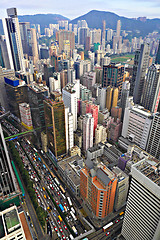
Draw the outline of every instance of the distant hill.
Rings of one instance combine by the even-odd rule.
[[[138,31],[140,31],[140,36],[146,36],[149,32],[153,32],[155,30],[160,32],[160,19],[156,18],[157,19],[148,19],[144,22],[135,19],[123,17],[111,12],[101,11],[93,10],[71,21],[70,23],[75,24],[76,24],[78,20],[86,20],[88,24],[89,28],[102,28],[102,21],[105,20],[106,22],[106,28],[110,28],[114,30],[116,29],[117,21],[121,19],[121,23],[122,27],[121,29],[129,31],[133,30],[133,35]]]
[[[61,15],[57,14],[37,14],[33,15],[23,15],[18,16],[19,22],[30,22],[32,24],[40,24],[41,28],[41,32],[43,32],[45,27],[49,27],[49,24],[53,24],[58,23],[59,20],[69,20],[69,19]],[[2,20],[0,18],[0,34],[3,34]]]
[[[123,17],[111,12],[93,10],[81,16],[70,21],[69,19],[61,15],[55,14],[42,14],[28,15],[18,16],[20,22],[29,22],[32,24],[40,24],[41,26],[41,30],[42,34],[44,32],[44,28],[49,26],[50,23],[57,23],[59,19],[60,20],[67,20],[71,22],[69,23],[76,24],[78,20],[86,20],[90,28],[102,28],[102,21],[105,20],[106,22],[106,28],[110,28],[114,30],[116,29],[117,21],[121,19],[122,28],[120,28],[127,31],[131,31],[133,32],[132,36],[137,36],[138,31],[139,32],[138,36],[142,36],[144,37],[150,32],[156,31],[160,32],[160,19],[156,18],[157,19],[148,19],[144,22],[135,19]],[[0,34],[3,34],[3,30],[1,18],[0,20]]]

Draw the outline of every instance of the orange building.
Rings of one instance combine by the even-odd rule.
[[[113,212],[114,202],[116,190],[117,183],[117,179],[114,173],[110,170],[103,164],[102,163],[98,164],[95,160],[93,161],[87,159],[86,162],[86,168],[82,169],[80,173],[80,193],[82,198],[89,204],[92,209],[92,210],[96,217],[101,218],[103,218]]]

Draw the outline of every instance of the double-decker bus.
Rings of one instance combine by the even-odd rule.
[[[103,227],[103,230],[104,232],[111,228],[113,224],[113,222],[111,222],[109,223]]]
[[[65,211],[62,205],[63,204],[59,204],[59,206],[62,212],[64,212]]]
[[[68,202],[71,208],[72,204],[70,197],[67,197]]]

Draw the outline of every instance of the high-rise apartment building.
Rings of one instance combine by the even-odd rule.
[[[159,140],[160,130],[160,114],[158,113],[157,112],[154,116],[151,128],[149,137],[147,145],[147,152],[154,156],[158,159],[159,159],[160,153],[160,144]]]
[[[160,40],[159,43],[157,52],[155,62],[155,64],[160,64]]]
[[[48,144],[48,148],[54,155],[56,157],[66,153],[66,141],[65,122],[65,107],[63,101],[54,101],[50,99],[45,99],[44,102],[44,112],[46,128],[47,138]]]
[[[112,107],[116,107],[117,106],[118,96],[118,88],[112,87],[113,86],[108,86],[106,90],[106,108],[110,111]]]
[[[152,114],[140,106],[132,106],[134,107],[129,107],[125,109],[124,120],[123,122],[122,135],[124,138],[128,138],[131,142],[133,142],[143,149],[145,150],[147,146],[148,140],[152,122]]]
[[[130,96],[133,96],[135,84],[137,74],[138,64],[139,66],[140,56],[141,50],[139,49],[138,48],[135,52],[134,60],[133,71],[132,77],[130,83]]]
[[[122,227],[122,236],[127,240],[149,240],[153,239],[155,240],[159,240],[160,234],[160,164],[159,160],[153,159],[148,159],[146,158],[131,166],[131,173],[132,177],[131,182],[128,199]]]
[[[78,29],[78,44],[81,45],[85,45],[86,39],[89,35],[89,28],[87,27],[81,27],[79,28]]]
[[[86,167],[80,171],[80,193],[82,197],[89,206],[94,214],[94,215],[100,219],[101,219],[113,212],[114,203],[116,190],[117,182],[117,180],[114,173],[101,163],[100,164],[95,160],[91,160],[87,159],[86,162]]]
[[[73,114],[73,128],[75,132],[77,128],[77,94],[75,90],[74,91],[74,86],[73,84],[69,84],[65,86],[62,90],[62,94],[64,103],[66,107],[69,107],[69,112]]]
[[[29,38],[28,31],[30,28],[30,23],[28,22],[20,22],[19,24],[21,39],[23,51],[23,53],[28,55],[28,56],[30,55],[29,48]]]
[[[97,144],[101,142],[104,143],[107,139],[107,133],[106,129],[103,125],[99,124],[98,124],[96,129],[95,130],[95,144]]]
[[[65,107],[65,121],[66,137],[66,147],[67,151],[73,147],[74,147],[74,140],[73,125],[73,114],[69,112],[69,108],[67,107]]]
[[[6,38],[6,42],[7,48],[10,64],[11,69],[13,69],[16,71],[21,71],[25,72],[25,67],[24,62],[23,51],[20,33],[18,18],[17,13],[17,9],[15,8],[9,8],[11,9],[7,9],[8,18],[3,18],[2,20],[4,32]]]
[[[25,103],[21,103],[20,105],[19,103],[19,108],[21,120],[22,125],[26,128],[30,130],[31,129],[33,129],[32,122],[31,113],[29,104]]]
[[[140,53],[138,66],[137,71],[135,85],[134,89],[133,98],[134,103],[139,104],[140,104],[143,88],[145,80],[146,73],[147,67],[148,69],[149,60],[150,48],[149,44],[146,43],[141,45],[141,49]]]
[[[111,65],[103,66],[103,73],[102,86],[105,87],[111,86],[116,87],[118,88],[119,94],[119,99],[121,95],[121,93],[123,80],[124,74],[124,67],[123,65],[115,64],[109,64]]]
[[[122,113],[121,120],[123,120],[125,109],[125,108],[129,106],[129,99],[130,85],[129,81],[125,81],[124,83],[123,81],[122,87],[121,98],[120,102],[120,106],[122,109]]]
[[[88,148],[94,147],[93,146],[93,138],[94,122],[94,118],[93,118],[91,113],[87,113],[83,119],[83,148],[85,152]]]
[[[146,109],[147,109],[152,112],[156,113],[157,111],[158,106],[159,102],[160,94],[160,65],[156,65],[154,64],[148,68],[147,76],[146,77],[144,81],[144,84],[141,99],[141,105]]]
[[[63,30],[61,31],[56,32],[56,39],[59,43],[59,53],[61,53],[63,51],[67,53],[68,55],[70,51],[71,50],[75,49],[75,36],[74,32],[72,32]]]

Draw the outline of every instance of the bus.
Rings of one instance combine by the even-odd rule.
[[[72,229],[76,235],[78,235],[77,228],[76,230],[75,226],[72,226]]]
[[[124,212],[122,212],[119,214],[120,216],[124,214]]]
[[[74,237],[70,234],[69,236],[71,240],[74,240]]]
[[[60,184],[57,178],[55,176],[54,180],[59,187]]]
[[[71,211],[75,214],[76,213],[74,208],[72,207],[71,206]]]
[[[36,148],[33,148],[33,150],[37,153],[38,152]]]
[[[60,215],[58,217],[61,222],[62,222],[62,219]]]
[[[71,208],[72,204],[70,197],[67,197],[68,202]]]
[[[110,228],[111,228],[111,227],[113,224],[113,222],[111,222],[109,223],[103,227],[103,230],[104,232]]]
[[[63,193],[61,194],[64,199],[66,199],[65,195]]]
[[[74,220],[75,222],[77,219],[73,212],[71,210],[70,213],[72,217]]]
[[[61,185],[59,186],[63,194],[65,194],[65,190],[64,189]]]
[[[29,145],[31,144],[29,140],[26,140]]]
[[[62,212],[64,212],[64,208],[63,208],[62,204],[59,204],[59,208],[60,208]]]

